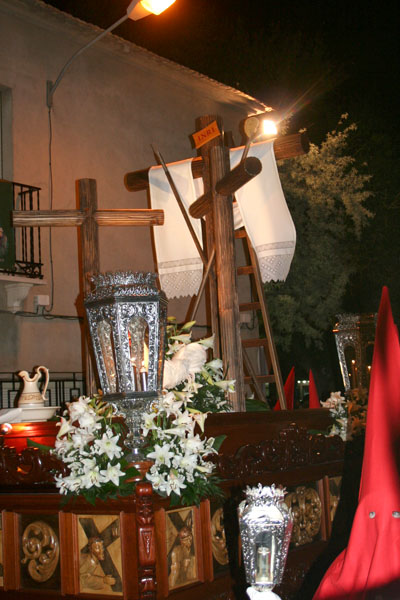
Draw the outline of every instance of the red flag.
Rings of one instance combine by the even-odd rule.
[[[321,408],[320,401],[319,403],[319,398],[315,382],[312,371],[310,368],[309,375],[309,408]]]
[[[315,595],[313,600],[332,600],[342,598],[349,600],[362,600],[380,598],[387,600],[400,598],[400,480],[398,467],[400,428],[400,349],[397,329],[393,320],[387,287],[383,289],[378,318],[372,367],[366,430],[365,447],[358,506],[354,519],[348,546],[334,561],[325,575]]]
[[[294,406],[294,401],[295,379],[295,369],[293,366],[290,372],[284,385],[284,391],[286,400],[287,410],[293,410]],[[280,405],[279,398],[275,405],[273,410],[276,411],[281,409]]]

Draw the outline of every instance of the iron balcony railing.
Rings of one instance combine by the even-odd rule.
[[[23,227],[13,228],[11,220],[11,210],[18,210],[30,211],[35,210],[40,210],[40,188],[15,182],[0,179],[0,272],[12,275],[22,275],[26,277],[39,279],[43,278],[42,269],[40,227]]]

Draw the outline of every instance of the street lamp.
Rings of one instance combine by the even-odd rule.
[[[279,116],[275,111],[271,111],[249,116],[243,123],[243,129],[246,136],[249,140],[253,141],[257,138],[266,136],[267,137],[275,137],[278,133]]]
[[[136,21],[151,14],[159,15],[176,1],[174,0],[132,0],[126,10],[126,14],[77,51],[72,56],[64,65],[55,81],[47,81],[46,103],[48,108],[52,108],[54,94],[58,86],[64,75],[74,61],[86,50],[129,18]]]
[[[276,137],[278,133],[278,124],[280,121],[279,115],[275,111],[271,111],[249,116],[245,120],[241,122],[243,132],[247,140],[244,149],[241,159],[241,163],[246,159],[252,143],[258,139],[266,139],[264,138],[272,139]]]

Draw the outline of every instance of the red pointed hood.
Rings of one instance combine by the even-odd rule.
[[[400,351],[398,333],[392,317],[388,290],[384,287],[379,310],[371,375],[363,465],[358,504],[347,549],[342,552],[327,571],[315,595],[314,600],[336,600],[340,599],[359,600],[380,598],[384,599],[400,599],[400,480],[399,471],[400,431]]]
[[[312,371],[310,368],[309,375],[309,408],[321,408],[318,393],[313,375]]]

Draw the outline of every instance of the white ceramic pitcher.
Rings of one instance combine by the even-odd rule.
[[[43,406],[46,399],[45,396],[49,380],[49,372],[47,368],[43,366],[34,367],[34,375],[30,378],[28,371],[21,371],[17,374],[23,381],[23,389],[18,401],[18,407],[39,406]],[[41,393],[38,386],[38,381],[41,376],[41,372],[45,374],[45,383]]]

